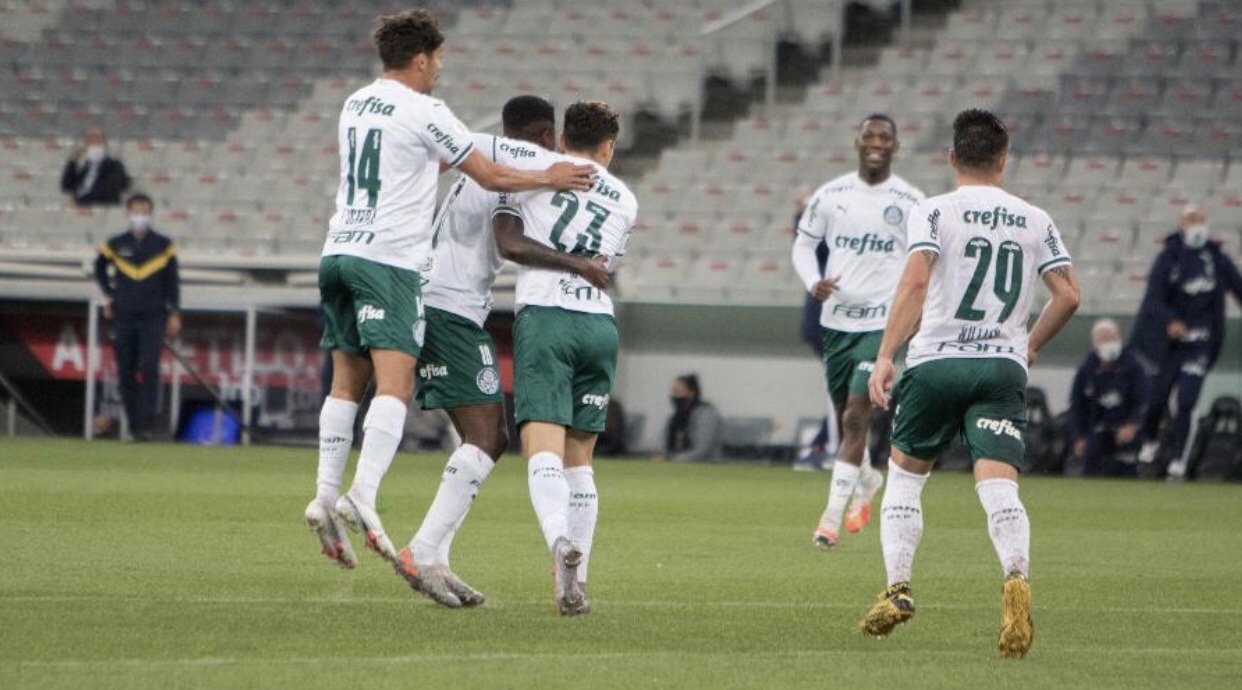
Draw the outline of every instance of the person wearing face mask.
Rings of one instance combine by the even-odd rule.
[[[113,343],[124,406],[132,437],[137,440],[149,440],[153,429],[159,382],[159,362],[163,338],[175,338],[180,331],[178,266],[175,246],[169,238],[157,232],[152,225],[153,201],[145,194],[134,194],[126,202],[129,219],[128,228],[99,247],[94,269],[96,280],[105,296],[104,317],[112,322]]]
[[[131,185],[131,179],[122,162],[108,154],[106,137],[100,128],[90,128],[85,134],[83,144],[76,147],[63,169],[61,181],[61,190],[70,196],[75,204],[80,206],[101,205],[115,205],[121,202],[122,193]]]
[[[1149,398],[1142,433],[1143,444],[1139,455],[1140,471],[1146,476],[1160,473],[1154,463],[1159,447],[1158,434],[1160,425],[1168,409],[1170,394],[1176,389],[1174,432],[1168,469],[1170,478],[1183,478],[1193,414],[1205,379],[1222,350],[1225,331],[1225,292],[1230,292],[1242,303],[1242,276],[1216,240],[1211,240],[1206,215],[1192,205],[1184,211],[1179,221],[1178,230],[1167,238],[1151,269],[1147,287],[1130,341],[1130,347],[1150,377]]]
[[[1123,348],[1121,333],[1116,323],[1110,319],[1099,319],[1092,328],[1092,349],[1079,368],[1073,381],[1068,422],[1073,454],[1082,464],[1086,476],[1104,475],[1121,476],[1133,474],[1139,438],[1138,434],[1145,410],[1147,390],[1145,374],[1139,362]]]
[[[722,442],[722,419],[716,407],[703,399],[697,374],[688,374],[675,378],[671,386],[670,401],[674,410],[666,425],[665,454],[657,458],[681,462],[714,460],[720,457]]]

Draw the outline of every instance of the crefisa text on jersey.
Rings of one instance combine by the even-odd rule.
[[[1000,225],[1011,227],[1027,228],[1027,216],[1010,213],[1005,207],[997,207],[990,211],[967,210],[963,212],[962,219],[964,223],[985,225],[994,230]]]
[[[360,115],[366,113],[388,116],[392,116],[395,110],[395,105],[384,103],[381,99],[371,96],[363,100],[357,99],[352,99],[346,102],[345,109],[348,112],[353,112]]]

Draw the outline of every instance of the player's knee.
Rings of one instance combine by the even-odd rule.
[[[498,460],[508,450],[510,439],[507,428],[502,424],[486,429],[473,430],[463,436],[463,442],[476,446],[494,460]]]
[[[852,398],[847,403],[842,418],[842,427],[844,432],[850,434],[860,434],[865,433],[869,425],[870,411],[869,407],[864,399]]]

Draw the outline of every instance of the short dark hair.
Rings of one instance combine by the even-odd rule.
[[[533,95],[519,95],[506,102],[502,110],[502,125],[505,130],[520,130],[534,123],[547,121],[555,124],[555,111],[553,105],[547,100],[541,97]]]
[[[701,388],[699,379],[697,374],[691,373],[678,376],[676,380],[681,381],[690,391],[696,400],[701,399]]]
[[[437,50],[444,43],[444,36],[434,15],[422,8],[378,17],[374,22],[373,40],[385,69],[399,70],[407,68],[415,56],[425,53],[430,54]]]
[[[869,121],[879,121],[888,123],[896,134],[898,127],[894,120],[886,114],[876,112],[868,115],[860,120],[858,126],[860,130],[864,124]]]
[[[127,198],[125,205],[127,210],[132,208],[135,204],[141,203],[145,203],[153,209],[154,209],[154,203],[151,197],[144,193],[134,193]]]
[[[953,124],[953,152],[958,165],[962,167],[982,169],[993,167],[1008,149],[1009,139],[1006,127],[999,117],[988,111],[977,109],[969,109],[959,113],[955,118]]]
[[[619,117],[617,112],[606,103],[595,101],[579,101],[565,109],[563,130],[566,146],[575,150],[588,150],[596,148],[606,141],[615,140],[619,133]]]

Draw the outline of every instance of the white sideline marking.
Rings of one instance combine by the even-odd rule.
[[[425,602],[422,597],[328,597],[312,598],[179,596],[163,597],[127,597],[80,595],[54,595],[12,596],[0,595],[0,602],[56,603],[90,601],[105,599],[111,602],[123,602],[222,605],[387,605]],[[713,602],[644,600],[632,601],[596,598],[597,605],[610,607],[711,609],[716,608],[819,609],[864,610],[869,602],[811,602],[719,601]],[[1203,615],[1223,615],[1242,614],[1242,609],[1213,607],[1122,607],[1073,605],[1069,606],[1049,606],[1036,603],[1036,612],[1089,611],[1112,613],[1149,613]],[[919,611],[991,610],[998,608],[997,602],[967,605],[941,604],[920,605]],[[532,606],[545,607],[550,604],[548,599],[503,601],[490,599],[484,608],[501,609],[509,606],[520,607]]]
[[[319,665],[325,662],[355,664],[392,665],[430,663],[515,661],[535,660],[564,661],[698,657],[705,659],[720,657],[777,658],[890,655],[892,650],[885,647],[867,651],[849,650],[793,650],[748,652],[733,650],[714,652],[654,651],[566,653],[561,652],[541,653],[495,652],[359,657],[302,657],[280,658],[220,657],[166,659],[73,659],[20,661],[7,665],[30,668],[107,667],[191,667],[265,665]],[[1235,656],[1239,653],[1234,649],[1154,648],[1110,648],[1103,650],[1110,654],[1141,655],[1215,655]],[[1071,647],[1050,649],[1045,645],[1043,655],[1085,655],[1098,656],[1103,649],[1096,647]],[[979,650],[918,650],[916,654],[940,657],[981,657]]]

